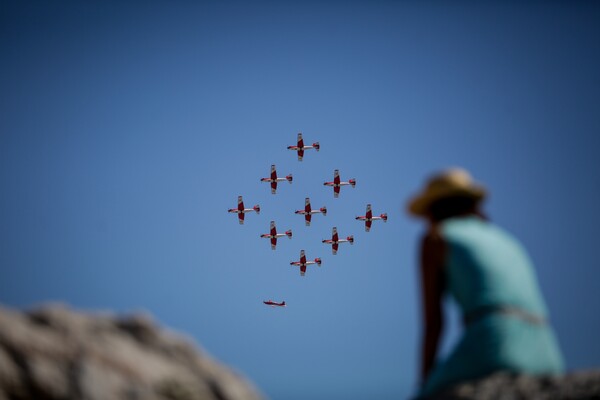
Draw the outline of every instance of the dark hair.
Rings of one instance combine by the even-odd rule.
[[[452,217],[473,214],[485,218],[479,210],[480,199],[478,199],[468,196],[454,196],[440,199],[434,202],[429,206],[428,213],[432,220],[438,222]]]

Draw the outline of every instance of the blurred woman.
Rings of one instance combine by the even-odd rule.
[[[547,310],[537,284],[531,261],[523,248],[515,238],[487,220],[480,210],[481,201],[486,197],[485,189],[473,181],[468,173],[461,169],[450,169],[432,177],[421,193],[410,200],[408,208],[410,214],[425,219],[428,227],[421,244],[421,274],[424,329],[421,358],[421,396],[428,396],[462,381],[479,378],[499,370],[539,375],[560,373],[563,369],[562,358],[552,330],[547,321]],[[436,357],[440,335],[443,330],[442,299],[446,292],[453,296],[462,312],[465,332],[449,356],[437,364]]]

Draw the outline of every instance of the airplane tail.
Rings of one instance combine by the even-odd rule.
[[[292,237],[292,230],[289,230],[285,232],[285,233],[290,240]]]
[[[285,307],[286,306],[286,302],[284,301],[282,301],[281,305]]]
[[[319,265],[320,267],[322,262],[320,258],[315,258],[315,260],[313,260],[317,263],[318,267]]]
[[[317,152],[318,151],[320,150],[320,146],[319,142],[315,142],[314,144],[313,142],[313,146]]]
[[[292,174],[290,174],[286,176],[287,181],[291,184],[293,179]]]
[[[387,213],[384,213],[380,215],[380,216],[384,222],[387,222]]]
[[[350,244],[353,245],[354,241],[354,239],[352,235],[350,236],[348,236],[347,239]]]
[[[356,180],[354,179],[350,179],[349,182],[353,188],[354,188],[356,184]]]
[[[260,207],[259,205],[255,205],[253,208],[254,211],[258,214],[260,214]]]
[[[327,213],[327,209],[324,205],[321,209],[320,207],[320,210],[325,217]]]

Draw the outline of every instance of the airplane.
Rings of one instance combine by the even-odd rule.
[[[278,306],[279,307],[286,307],[286,302],[284,301],[280,302],[280,303],[272,301],[273,300],[265,300],[267,301],[263,301],[263,303],[272,307]]]
[[[276,222],[272,221],[270,223],[270,234],[261,234],[260,237],[263,238],[267,238],[271,239],[271,246],[272,250],[276,250],[277,239],[278,237],[282,237],[286,236],[291,239],[292,237],[292,231],[288,230],[284,233],[277,234],[275,223]]]
[[[306,226],[310,226],[312,213],[313,214],[320,213],[322,213],[325,217],[327,213],[327,210],[325,206],[317,210],[313,210],[311,209],[310,198],[306,197],[308,198],[305,198],[305,209],[303,210],[297,210],[296,209],[295,214],[300,214],[305,216],[305,220]]]
[[[238,215],[239,220],[239,224],[243,224],[244,222],[244,214],[250,212],[255,211],[258,215],[260,212],[260,206],[256,205],[252,208],[244,208],[244,205],[243,201],[242,196],[238,196],[238,207],[236,208],[228,209],[229,214],[230,213],[237,213]]]
[[[339,175],[339,170],[335,168],[334,173],[334,181],[332,182],[324,182],[325,187],[326,186],[333,186],[334,192],[334,196],[335,198],[339,197],[340,190],[341,186],[350,185],[354,188],[356,184],[356,180],[355,179],[351,179],[347,182],[342,182]]]
[[[261,178],[261,182],[270,182],[271,184],[271,192],[272,194],[276,194],[277,184],[279,182],[286,181],[286,180],[291,184],[293,179],[291,174],[288,175],[284,178],[278,178],[277,176],[276,169],[275,165],[271,165],[271,174],[270,178]]]
[[[322,262],[320,258],[316,258],[312,261],[308,261],[306,260],[305,251],[301,249],[300,256],[300,260],[291,262],[290,263],[291,266],[299,266],[300,268],[300,275],[303,276],[305,275],[307,265],[317,264],[320,268]]]
[[[297,151],[298,155],[298,161],[302,161],[304,153],[304,150],[313,149],[314,149],[319,152],[320,146],[319,142],[315,142],[310,146],[305,146],[303,141],[302,134],[303,133],[298,133],[297,141],[297,145],[295,146],[288,146],[287,149]]]
[[[347,237],[346,239],[339,239],[337,229],[336,227],[333,227],[332,234],[332,239],[330,240],[324,239],[326,240],[322,240],[322,243],[329,244],[333,245],[332,246],[332,251],[333,255],[336,255],[338,249],[339,243],[348,242],[352,245],[354,241],[354,239],[352,235]]]
[[[387,223],[387,215],[388,214],[384,213],[379,216],[373,216],[372,213],[371,204],[367,204],[366,211],[366,215],[364,216],[358,216],[354,219],[363,221],[364,219],[365,223],[365,228],[366,232],[370,232],[371,225],[373,220],[382,220]]]

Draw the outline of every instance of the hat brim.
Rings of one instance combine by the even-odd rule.
[[[421,217],[427,216],[429,208],[433,202],[446,198],[462,196],[480,200],[485,197],[487,193],[485,189],[480,186],[474,185],[468,188],[454,188],[451,190],[434,194],[426,192],[419,195],[410,200],[408,204],[408,212],[413,215]]]

